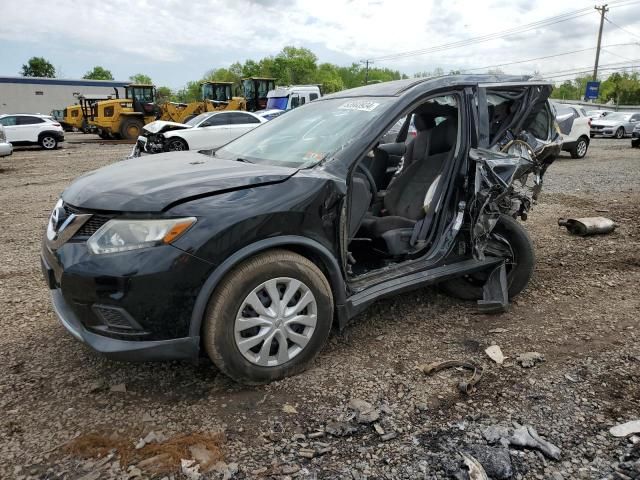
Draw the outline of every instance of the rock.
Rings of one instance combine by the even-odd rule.
[[[298,451],[298,455],[305,458],[310,458],[308,459],[314,458],[315,454],[316,454],[315,449],[303,448]]]
[[[511,431],[509,428],[500,426],[489,426],[483,430],[482,434],[489,444],[494,444],[499,442],[503,439],[507,439],[511,435]],[[508,441],[507,444],[508,447]]]
[[[200,466],[197,462],[193,460],[181,459],[181,471],[184,476],[189,480],[200,480],[202,477],[202,473],[199,472]]]
[[[287,404],[285,404],[282,409],[283,412],[286,413],[290,414],[294,414],[298,413],[296,408],[294,406]]]
[[[90,383],[87,389],[88,394],[89,393],[95,393],[101,391],[107,390],[107,386],[103,380],[97,380]]]
[[[349,407],[356,412],[356,422],[363,424],[368,424],[377,421],[380,417],[380,412],[374,408],[371,404],[363,400],[359,399],[352,399],[349,403]]]
[[[380,436],[380,440],[384,442],[391,440],[397,437],[397,436],[396,432],[390,432],[386,434]]]
[[[326,433],[336,436],[344,436],[353,434],[357,431],[356,427],[350,423],[346,422],[332,421],[327,424],[325,428]]]
[[[255,469],[250,472],[253,475],[260,475],[265,473],[269,470],[268,469],[267,467],[261,467],[256,469]]]
[[[485,353],[495,362],[498,364],[502,364],[503,363],[505,358],[499,346],[497,345],[493,345],[485,349]]]
[[[166,436],[164,436],[161,432],[157,432],[151,431],[145,436],[144,441],[146,444],[155,443],[161,443],[165,441],[166,440]]]
[[[138,468],[134,466],[130,466],[128,470],[126,476],[127,479],[131,479],[141,477],[142,475],[142,471]]]
[[[286,475],[290,475],[295,473],[299,471],[300,467],[295,464],[291,464],[293,465],[286,465],[282,467],[282,474]]]
[[[142,469],[147,469],[161,466],[169,460],[170,460],[170,455],[165,453],[156,455],[143,460],[138,463],[137,466]]]
[[[528,352],[517,355],[516,362],[520,364],[524,368],[529,368],[533,367],[536,363],[543,362],[545,356],[538,352]]]
[[[506,328],[495,328],[490,330],[489,329],[489,333],[496,334],[508,332]]]
[[[145,412],[142,417],[142,421],[145,422],[153,422],[153,418],[151,416],[148,412]]]
[[[504,480],[513,477],[513,469],[511,459],[509,452],[506,448],[483,446],[485,445],[471,445],[464,450],[480,462],[488,476],[497,480]]]
[[[321,431],[317,431],[315,432],[310,433],[306,436],[310,439],[314,439],[322,437],[325,435],[325,432]]]
[[[138,450],[143,448],[146,444],[147,443],[143,440],[145,439],[141,439],[136,443],[135,448],[136,449]]]
[[[613,427],[609,430],[610,434],[616,437],[626,437],[630,435],[640,433],[640,420],[633,420],[635,421],[630,421],[623,424],[617,425]]]
[[[122,393],[126,392],[126,385],[123,383],[119,383],[121,384],[116,384],[111,386],[110,389],[111,392],[115,392]]]
[[[373,426],[375,431],[380,435],[384,435],[384,430],[378,423],[374,423],[374,425]]]

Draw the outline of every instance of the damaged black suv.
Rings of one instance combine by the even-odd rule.
[[[559,151],[561,143],[547,99],[553,87],[546,83],[513,76],[448,76],[439,78],[402,80],[367,86],[330,95],[276,118],[208,155],[191,152],[169,153],[124,161],[84,175],[65,190],[52,213],[42,245],[42,264],[58,317],[71,334],[94,349],[119,360],[196,359],[203,348],[222,371],[241,382],[256,383],[282,378],[303,370],[320,351],[334,323],[341,328],[368,305],[384,296],[435,283],[457,297],[477,300],[483,310],[502,310],[526,286],[532,273],[534,258],[531,241],[517,218],[524,219],[540,188],[544,173]]]

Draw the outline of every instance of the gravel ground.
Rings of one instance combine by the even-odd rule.
[[[463,478],[459,451],[467,452],[482,462],[492,478],[539,479],[640,479],[640,443],[610,435],[611,426],[640,418],[640,331],[638,289],[640,282],[640,230],[636,212],[640,197],[640,151],[631,149],[628,141],[594,139],[586,159],[576,161],[564,155],[548,171],[545,192],[526,224],[535,243],[538,260],[533,282],[504,315],[479,315],[474,304],[450,299],[436,289],[424,289],[379,302],[361,315],[343,334],[334,334],[310,371],[267,386],[247,388],[227,380],[205,359],[198,366],[182,363],[117,363],[98,356],[72,338],[55,319],[39,266],[40,241],[48,216],[60,192],[74,177],[127,156],[131,145],[81,144],[88,136],[70,133],[62,149],[50,153],[26,148],[0,160],[0,244],[0,303],[4,311],[0,346],[0,478],[84,478],[198,478],[198,474],[174,461],[210,455],[199,463],[215,465],[205,478]],[[427,377],[417,367],[432,361],[473,359],[485,367],[484,375],[473,394],[464,397],[455,386],[467,373],[448,369]],[[585,238],[573,237],[556,225],[557,217],[606,215],[621,224],[614,234]],[[501,430],[527,424],[562,451],[558,461],[535,449],[507,444],[511,432]],[[526,369],[518,360],[518,354],[538,351],[545,359]],[[501,366],[493,363],[483,351],[496,343],[507,358]]]

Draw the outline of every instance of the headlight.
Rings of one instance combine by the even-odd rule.
[[[87,242],[89,250],[95,254],[101,254],[127,251],[164,244],[170,244],[190,228],[196,221],[195,217],[184,218],[147,220],[110,220],[95,232]]]

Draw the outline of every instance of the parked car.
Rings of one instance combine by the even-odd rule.
[[[632,134],[631,146],[634,147],[640,147],[640,122],[638,122],[635,126],[633,131]]]
[[[565,104],[554,104],[556,111],[556,118],[563,137],[563,143],[562,150],[570,153],[573,159],[583,158],[587,152],[590,140],[590,126],[592,121],[582,107]]]
[[[332,94],[295,109],[237,138],[209,155],[192,152],[167,153],[119,162],[77,178],[62,194],[51,214],[42,246],[42,267],[58,318],[74,337],[110,357],[129,360],[196,359],[202,348],[223,372],[241,382],[262,383],[301,372],[320,351],[334,322],[340,329],[378,298],[435,283],[456,297],[479,300],[482,311],[502,311],[527,285],[534,269],[533,245],[518,217],[524,218],[541,187],[543,175],[560,150],[561,142],[548,98],[553,84],[518,76],[494,75],[460,75],[425,79],[410,79],[374,84]],[[393,143],[379,143],[390,127],[404,117],[405,123]],[[418,133],[408,145],[404,143],[412,116]],[[386,177],[388,164],[399,165],[398,158],[405,158],[392,180]]]
[[[594,120],[604,117],[610,113],[612,113],[612,111],[606,110],[590,110],[586,112],[586,115],[590,117],[592,119],[590,120]]]
[[[3,126],[0,123],[0,157],[8,156],[12,154],[13,150],[13,145],[6,140],[6,134]]]
[[[200,114],[183,124],[169,121],[155,121],[143,126],[143,134],[139,137],[132,156],[139,156],[141,152],[148,153],[154,153],[191,150],[211,150],[225,144],[264,123],[268,120],[251,112],[241,111],[221,111]]]
[[[640,113],[630,112],[612,112],[605,117],[591,122],[591,136],[600,135],[607,137],[613,137],[620,139],[631,134],[635,126],[640,120]]]
[[[37,114],[5,114],[0,116],[0,124],[4,126],[7,139],[13,146],[39,144],[42,148],[50,150],[57,148],[59,142],[64,141],[64,131],[60,124],[50,116]]]

